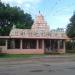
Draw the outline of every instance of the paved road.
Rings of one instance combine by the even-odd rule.
[[[14,60],[9,59],[3,60],[5,59],[0,59],[0,75],[75,75],[75,58],[73,57],[68,58],[70,57],[41,57],[43,58],[39,58],[25,59],[12,59]]]

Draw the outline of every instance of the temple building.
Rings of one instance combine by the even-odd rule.
[[[53,53],[51,52],[58,53],[63,53],[67,52],[65,50],[65,43],[68,38],[64,31],[60,30],[62,31],[52,31],[47,24],[47,23],[44,18],[44,17],[40,12],[35,18],[34,22],[31,28],[32,29],[19,29],[14,26],[16,25],[13,25],[13,27],[9,35],[10,36],[0,36],[0,40],[5,40],[5,44],[6,42],[5,46],[0,46],[0,50],[1,49],[3,53],[14,54],[38,54]]]

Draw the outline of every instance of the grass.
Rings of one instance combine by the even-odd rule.
[[[9,59],[16,58],[16,59],[23,58],[33,58],[31,57],[35,58],[38,57],[42,57],[50,55],[60,55],[58,56],[64,55],[62,56],[69,55],[75,55],[75,53],[69,53],[63,54],[55,53],[43,54],[2,54],[1,52],[0,57],[1,58],[11,58]]]
[[[34,58],[38,57],[42,57],[50,55],[65,55],[63,54],[57,53],[53,53],[41,54],[2,54],[1,52],[0,57],[1,58],[29,58],[33,57]]]
[[[27,58],[36,57],[47,56],[44,54],[35,54],[37,55],[33,54],[0,54],[0,58]]]

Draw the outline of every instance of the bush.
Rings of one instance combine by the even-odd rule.
[[[75,53],[75,41],[74,40],[66,42],[66,52],[73,53]]]

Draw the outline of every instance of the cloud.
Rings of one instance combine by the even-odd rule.
[[[25,6],[28,8],[30,8],[32,6],[28,3],[27,2]]]
[[[35,5],[41,2],[43,0],[0,0],[5,3],[9,3],[11,6],[13,3],[13,6],[16,5],[22,6],[20,5],[25,6],[23,5],[30,6],[25,4],[30,4]]]
[[[42,2],[42,0],[1,0],[2,2],[7,4],[7,3],[11,5],[9,6],[13,6],[11,7],[16,6],[17,6],[21,8],[23,10],[25,11],[23,12],[27,12],[32,14],[35,13],[36,13],[36,9],[38,4]]]

